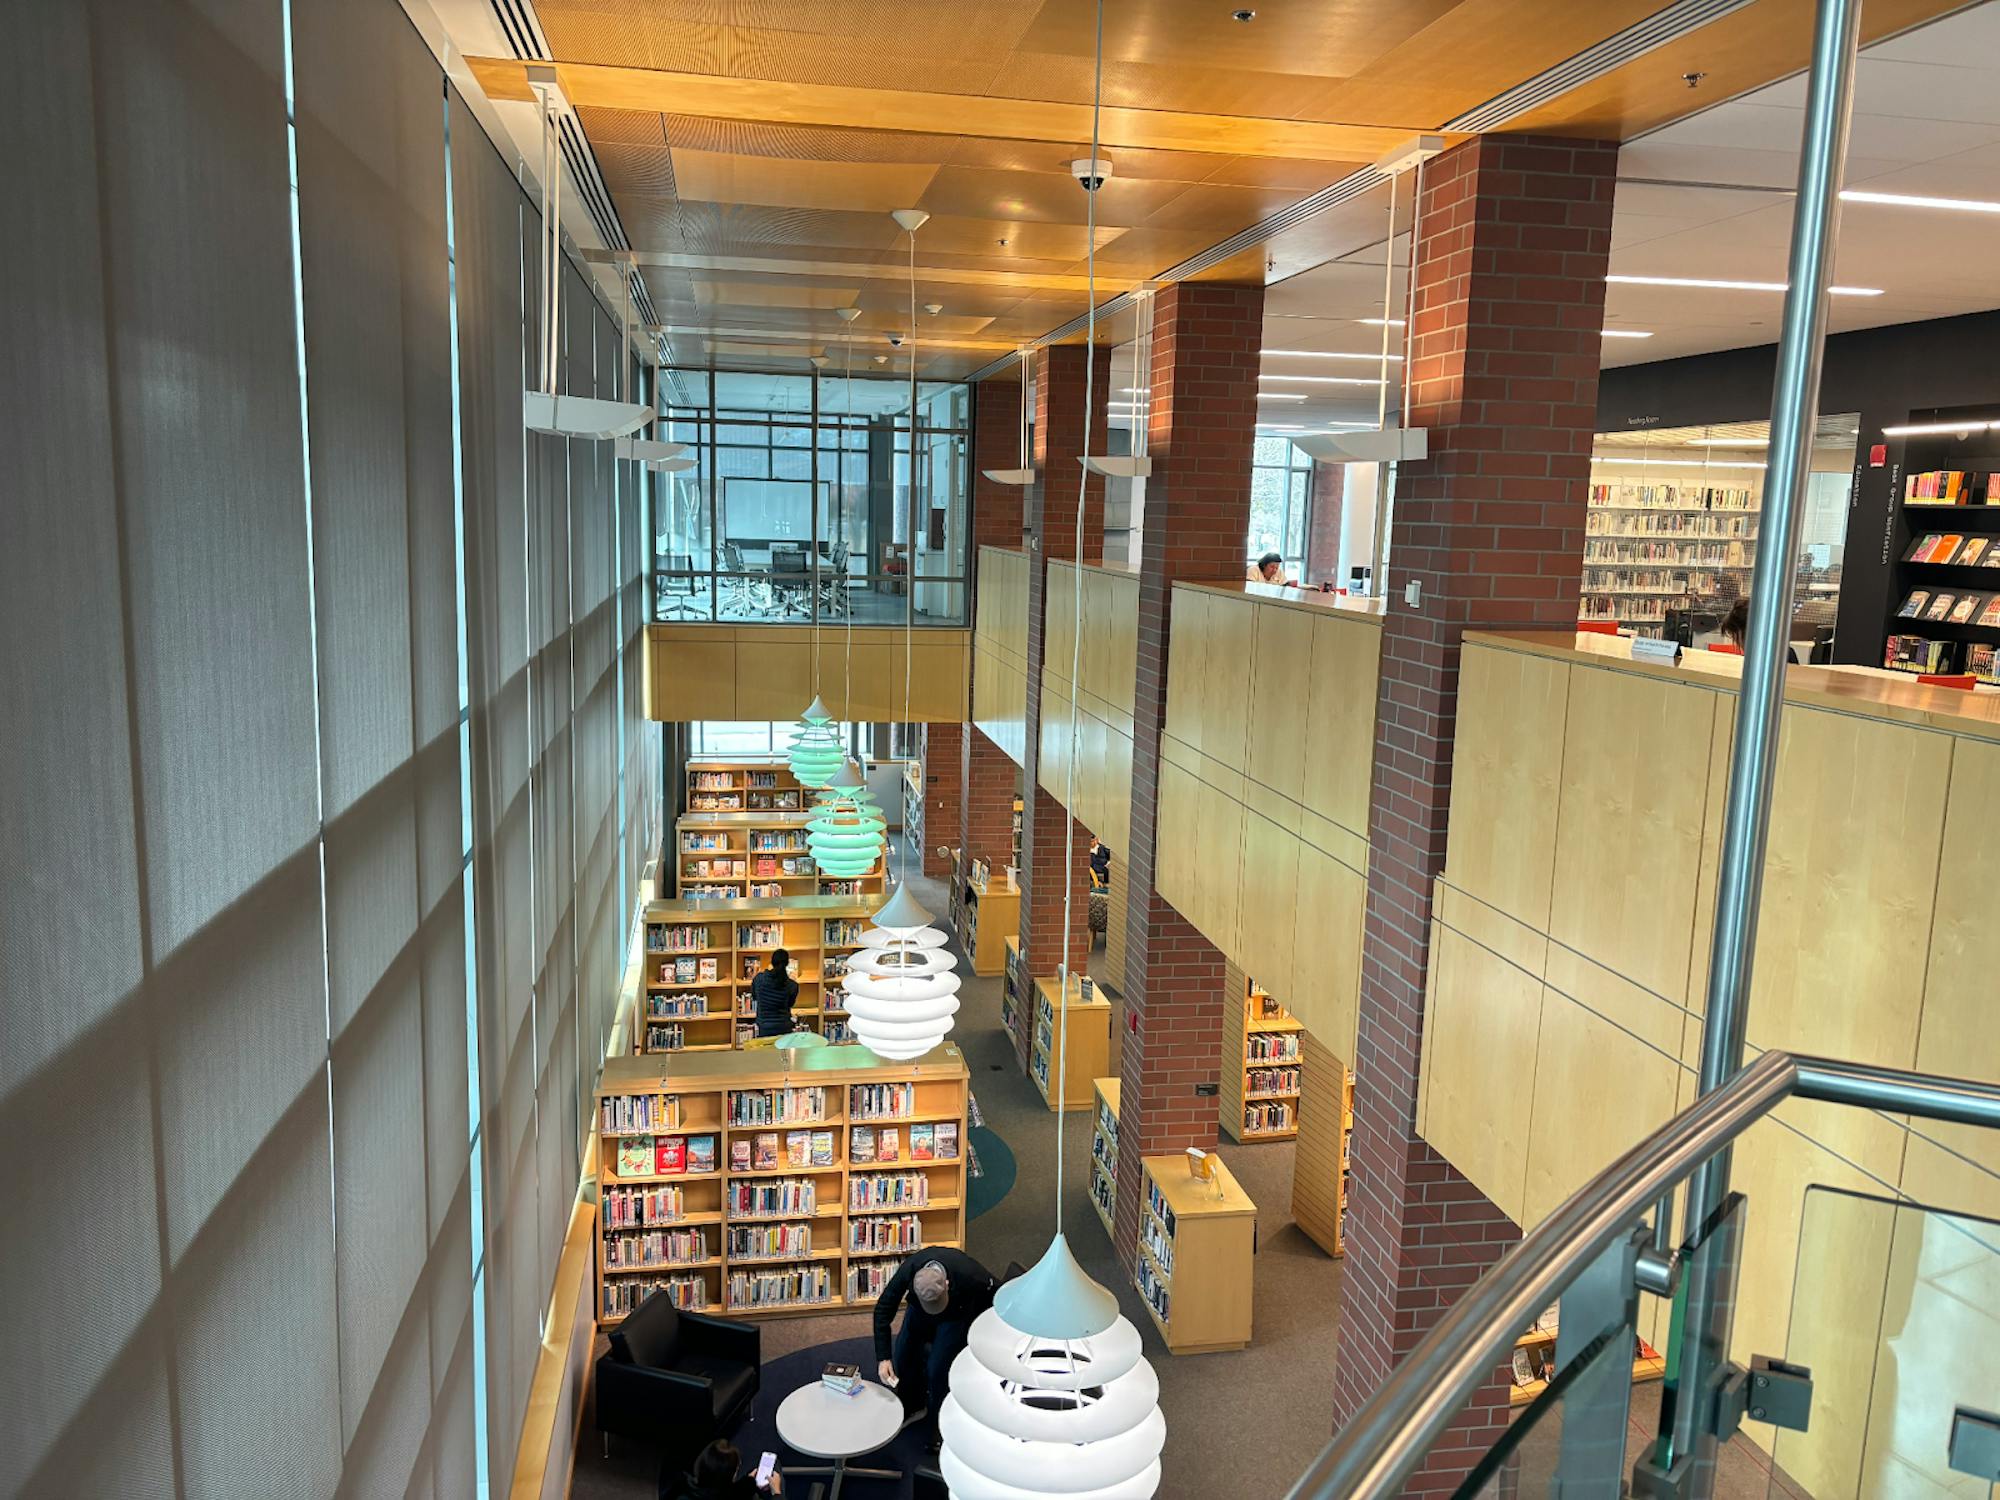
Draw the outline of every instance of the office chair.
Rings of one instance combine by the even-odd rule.
[[[705,614],[694,606],[693,601],[699,594],[698,580],[693,576],[692,556],[684,554],[668,554],[668,572],[658,578],[658,603],[656,618],[669,621],[706,619]]]
[[[755,596],[754,581],[750,576],[740,548],[735,542],[724,541],[721,545],[724,571],[730,576],[718,580],[722,604],[733,612],[727,617],[746,618],[762,613]]]
[[[773,545],[767,577],[774,608],[786,614],[796,613],[804,602],[803,613],[809,616],[811,611],[811,575],[805,548]]]
[[[847,614],[850,606],[848,570],[851,558],[850,548],[844,544],[837,544],[833,548],[820,580],[820,604],[828,613]]]

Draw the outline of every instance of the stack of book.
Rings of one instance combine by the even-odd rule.
[[[824,1367],[822,1375],[822,1386],[841,1395],[852,1396],[858,1395],[864,1384],[858,1366],[849,1364],[831,1363]]]

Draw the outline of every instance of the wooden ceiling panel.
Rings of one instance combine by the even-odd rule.
[[[931,164],[808,161],[745,156],[674,148],[673,167],[683,202],[703,201],[768,207],[887,213],[919,203],[939,168]]]
[[[577,118],[594,147],[606,144],[661,145],[670,143],[662,117],[657,111],[588,107],[578,107]]]
[[[1143,110],[1171,110],[1230,116],[1261,116],[1286,120],[1299,114],[1329,86],[1331,80],[1229,70],[1175,70],[1148,64],[1107,61],[1103,73],[1105,106]],[[986,92],[1003,96],[1045,99],[1087,106],[1092,96],[1094,68],[1090,56],[1021,51],[1009,56],[993,75]],[[1080,140],[1088,144],[1087,127]]]
[[[810,125],[780,125],[680,114],[656,116],[667,137],[676,147],[728,154],[834,162],[943,163],[962,142],[954,137],[879,130],[849,129]]]
[[[1165,230],[1201,230],[1210,233],[1209,244],[1223,237],[1212,233],[1214,226],[1221,224],[1248,225],[1293,203],[1299,195],[1287,189],[1198,184],[1187,188],[1144,219],[1144,227]]]
[[[1082,225],[1086,214],[1084,196],[1074,179],[1064,175],[997,171],[946,166],[939,169],[919,205],[937,215],[989,219],[1003,224],[1019,222]],[[1147,220],[1186,190],[1185,184],[1113,177],[1097,194],[1097,218],[1107,226],[1131,227]]]
[[[678,194],[678,181],[672,152],[657,139],[649,144],[631,144],[619,142],[592,142],[598,164],[607,184],[615,194],[627,192],[672,198]]]
[[[1126,231],[1098,249],[1095,256],[1097,273],[1101,277],[1144,279],[1197,254],[1216,241],[1212,230],[1202,227],[1183,229],[1156,228],[1149,226]],[[1064,268],[1075,273],[1082,273],[1085,263],[1080,258]]]
[[[1079,205],[1079,222],[1057,223],[937,214],[919,230],[919,256],[928,263],[940,256],[975,256],[1012,261],[1048,261],[1066,264],[1086,254],[1088,236]],[[1100,248],[1125,232],[1120,226],[1099,225],[1097,235]],[[1072,180],[1065,178],[1073,194],[1082,197]]]

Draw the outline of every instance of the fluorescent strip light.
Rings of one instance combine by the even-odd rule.
[[[1698,278],[1611,274],[1605,278],[1608,283],[1710,289],[1740,290],[1784,293],[1788,288],[1786,283]],[[1828,289],[1832,295],[1855,296],[1880,296],[1884,289],[1834,286]]]
[[[1685,445],[1690,446],[1718,448],[1768,448],[1770,441],[1768,437],[1758,438],[1697,438],[1687,439]]]
[[[1272,392],[1259,392],[1257,399],[1268,401],[1305,401],[1309,397],[1304,393]]]
[[[1306,358],[1329,359],[1362,360],[1379,363],[1383,357],[1379,353],[1291,350],[1263,350],[1264,357]],[[1402,360],[1402,355],[1392,353],[1386,357],[1392,362]]]
[[[1929,208],[1993,214],[2000,214],[2000,202],[1958,198],[1903,194],[1849,189],[1840,194],[1842,201],[1902,207]]]
[[[1606,328],[1602,330],[1602,337],[1609,338],[1645,339],[1655,336],[1652,331]]]
[[[1259,381],[1281,381],[1293,383],[1327,384],[1378,387],[1385,383],[1379,378],[1259,374]]]
[[[1593,455],[1592,463],[1610,466],[1636,465],[1708,468],[1744,468],[1762,470],[1767,467],[1766,463],[1746,460],[1735,461],[1704,459],[1672,459],[1641,457],[1604,456]]]
[[[1985,420],[1974,421],[1886,426],[1881,431],[1884,436],[1934,435],[1964,433],[1989,430],[2000,426],[2000,422]]]
[[[1363,325],[1379,327],[1383,326],[1400,327],[1405,327],[1405,320],[1399,319],[1365,318],[1353,320]]]
[[[1270,432],[1297,432],[1306,430],[1302,424],[1275,424],[1259,423],[1255,425],[1257,431]]]

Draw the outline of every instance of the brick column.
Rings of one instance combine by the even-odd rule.
[[[1020,770],[1006,752],[973,725],[965,725],[960,740],[960,795],[958,843],[968,867],[973,858],[985,858],[996,873],[1011,861],[1013,800]]]
[[[950,869],[948,855],[942,853],[958,835],[962,824],[963,751],[961,742],[970,727],[960,722],[931,722],[924,725],[922,809],[923,824],[920,867],[924,876],[947,877]]]
[[[1032,978],[1057,975],[1067,952],[1073,968],[1083,969],[1089,956],[1087,849],[1091,833],[1073,822],[1061,801],[1038,785],[1049,561],[1059,560],[1103,561],[1103,476],[1086,476],[1079,460],[1087,451],[1105,452],[1111,351],[1108,345],[1097,346],[1093,370],[1086,347],[1063,344],[1037,352],[1033,449],[1037,480],[1025,492],[1024,516],[1028,553],[1027,650],[1022,857],[1021,949],[1025,969]],[[1073,833],[1078,879],[1066,941],[1063,925],[1063,852]],[[1024,1069],[1030,1052],[1032,1007],[1020,1008],[1013,1038]],[[1066,592],[1053,607],[1070,608]],[[1078,525],[1079,491],[1083,500],[1081,529]],[[1089,423],[1085,421],[1086,393],[1090,403]]]
[[[1324,582],[1345,583],[1338,577],[1340,544],[1347,472],[1346,464],[1316,460],[1312,465],[1309,521],[1302,582],[1315,585]]]
[[[1116,851],[1126,879],[1126,1029],[1121,1040],[1120,1150],[1114,1248],[1128,1268],[1136,1255],[1141,1202],[1141,1156],[1216,1144],[1218,1099],[1195,1088],[1219,1081],[1226,988],[1223,955],[1161,898],[1154,886],[1158,767],[1165,714],[1172,583],[1242,579],[1247,532],[1263,302],[1262,288],[1185,281],[1167,287],[1154,297],[1152,398],[1147,442],[1154,466],[1147,485],[1139,587],[1129,847]]]
[[[1350,1190],[1335,1389],[1335,1426],[1349,1418],[1451,1301],[1519,1237],[1517,1228],[1416,1134],[1415,1118],[1434,879],[1444,868],[1461,636],[1470,627],[1573,629],[1578,602],[1617,148],[1600,142],[1491,136],[1465,143],[1428,164],[1420,206],[1410,421],[1429,430],[1430,459],[1404,467],[1397,482],[1390,547],[1394,603],[1385,619],[1373,785]],[[1505,1376],[1500,1370],[1406,1494],[1446,1494],[1508,1421]],[[1421,586],[1420,606],[1401,604],[1409,582]]]

